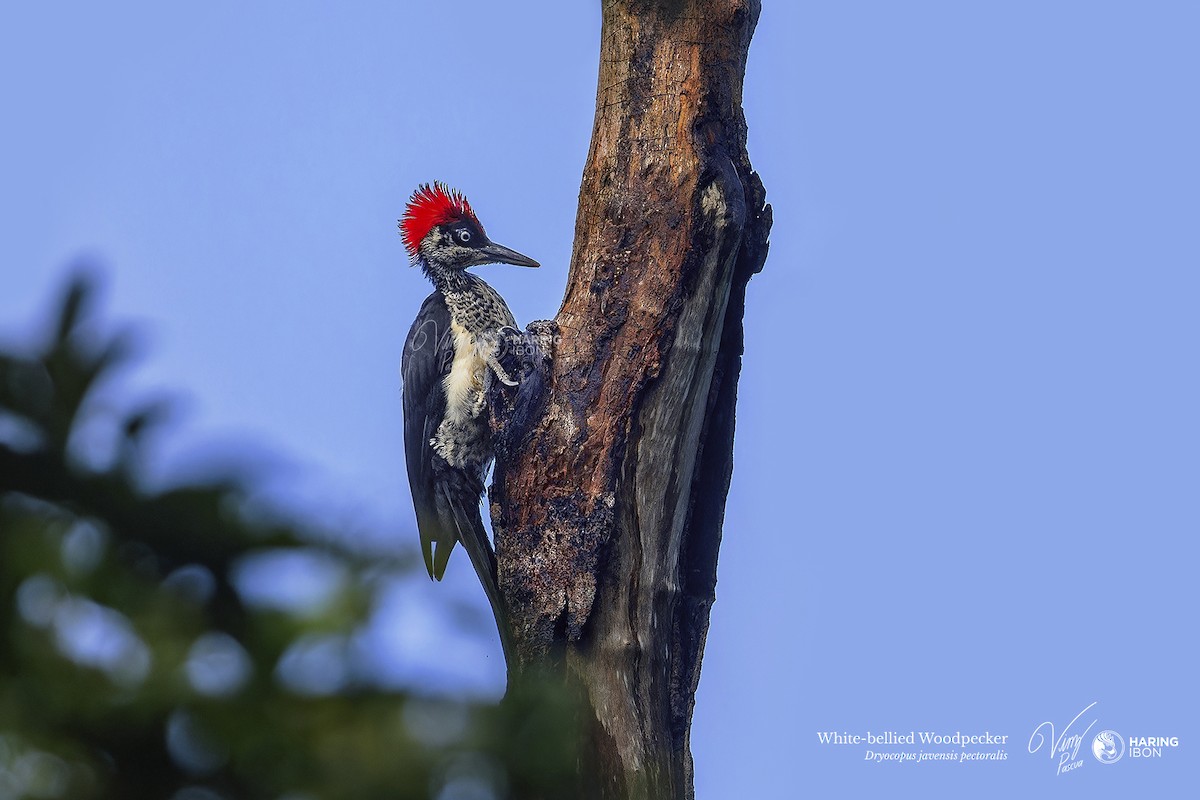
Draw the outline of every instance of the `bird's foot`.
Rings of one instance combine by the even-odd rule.
[[[496,377],[499,381],[507,386],[514,387],[519,385],[518,381],[512,379],[500,362],[499,358],[494,354],[488,358],[487,362]]]
[[[520,376],[524,374],[529,355],[530,345],[524,333],[512,326],[506,326],[494,333],[494,346],[488,361],[498,379],[507,386],[517,386],[519,381],[513,379],[513,375]]]

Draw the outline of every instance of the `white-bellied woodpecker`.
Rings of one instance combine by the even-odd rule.
[[[466,268],[495,262],[538,268],[538,262],[489,240],[464,195],[439,183],[419,187],[411,197],[399,225],[411,262],[421,267],[436,289],[424,302],[410,330],[402,356],[404,440],[408,473],[425,564],[431,577],[441,580],[455,544],[463,544],[496,616],[506,657],[511,658],[507,627],[497,584],[495,555],[482,523],[480,508],[484,477],[493,459],[491,431],[486,413],[487,395],[493,379],[516,386],[498,359],[504,334],[516,332],[516,322],[505,302],[493,288]]]

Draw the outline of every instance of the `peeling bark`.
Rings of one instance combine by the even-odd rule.
[[[729,485],[746,282],[764,263],[771,217],[763,186],[749,164],[741,96],[747,51],[759,11],[759,0],[605,0],[595,127],[581,187],[574,248],[566,295],[556,319],[535,331],[552,357],[535,360],[521,388],[495,400],[508,424],[497,432],[498,459],[490,496],[502,592],[510,609],[519,658],[516,670],[554,665],[580,686],[595,714],[579,796],[602,798],[683,798],[693,796],[689,730],[715,584],[725,498]]]

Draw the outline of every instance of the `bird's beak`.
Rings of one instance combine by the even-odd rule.
[[[538,262],[513,250],[493,242],[479,248],[479,253],[487,259],[484,263],[502,263],[533,268],[541,267]]]

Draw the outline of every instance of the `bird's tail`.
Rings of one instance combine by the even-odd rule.
[[[455,532],[457,540],[462,544],[482,585],[494,615],[499,633],[507,668],[510,672],[515,664],[515,653],[508,616],[498,585],[496,557],[482,522],[478,492],[459,491],[444,484],[438,488],[443,494],[443,503],[438,504],[444,515],[443,523],[446,528]],[[444,547],[445,553],[449,555],[449,547]],[[439,557],[443,548],[439,548]]]

